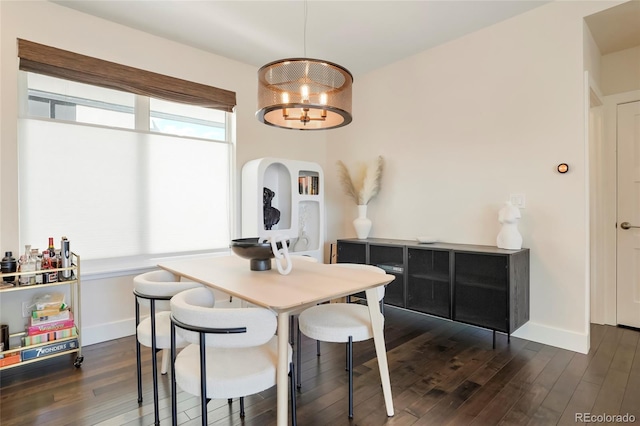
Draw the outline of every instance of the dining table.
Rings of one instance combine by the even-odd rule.
[[[200,283],[208,287],[219,290],[253,304],[272,310],[277,316],[277,327],[278,353],[276,379],[277,405],[277,426],[288,425],[288,375],[289,319],[291,314],[301,309],[365,291],[372,326],[374,343],[387,415],[394,416],[392,396],[383,327],[383,317],[379,306],[376,288],[391,283],[395,277],[390,274],[381,274],[368,270],[336,267],[335,265],[308,262],[301,259],[292,258],[292,271],[286,275],[280,274],[276,268],[264,271],[251,271],[249,260],[232,254],[220,256],[210,256],[175,260],[159,263],[159,268],[172,272],[175,276]]]

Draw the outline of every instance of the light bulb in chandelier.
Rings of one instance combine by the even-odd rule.
[[[309,100],[309,86],[305,84],[301,86],[301,93],[302,101],[305,102],[305,101],[308,102]]]

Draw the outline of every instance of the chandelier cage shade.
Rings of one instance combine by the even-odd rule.
[[[303,130],[321,130],[342,127],[352,122],[352,93],[353,75],[342,66],[327,61],[305,58],[292,58],[275,61],[261,67],[258,72],[258,110],[255,115],[263,123],[281,128]]]

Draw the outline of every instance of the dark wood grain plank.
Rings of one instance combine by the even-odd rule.
[[[615,327],[607,327],[601,343],[595,352],[594,356],[585,373],[582,380],[588,381],[592,383],[600,385],[602,384],[609,369],[612,360],[620,340],[622,338],[623,330]]]
[[[514,406],[502,421],[502,424],[514,424],[520,422],[524,422],[528,419],[535,416],[536,412],[543,407],[538,415],[540,418],[542,412],[551,411],[546,417],[549,417],[552,413],[555,418],[559,419],[564,411],[582,376],[588,364],[588,357],[583,354],[573,354],[572,358],[567,367],[559,376],[556,382],[552,383],[551,377],[542,376],[535,382],[531,388]],[[552,387],[548,388],[551,383]]]
[[[634,357],[631,368],[629,373],[629,377],[623,400],[620,407],[620,414],[630,414],[640,421],[640,333],[635,332],[638,338],[639,338],[634,355]]]
[[[501,421],[517,401],[529,395],[529,391],[535,384],[536,388],[533,395],[537,395],[542,392],[547,393],[560,373],[566,366],[572,354],[567,351],[546,347],[539,351],[535,357],[515,376],[506,385],[484,409],[477,416],[473,423],[478,425],[487,424],[496,424]]]
[[[568,404],[558,422],[559,425],[576,425],[576,414],[592,412],[593,405],[597,397],[600,387],[599,385],[586,381],[581,381],[576,388],[570,399]]]
[[[617,330],[621,335],[615,350],[609,369],[606,374],[593,408],[595,413],[601,413],[613,415],[620,414],[620,410],[627,386],[638,342],[638,333],[631,330],[622,328]]]

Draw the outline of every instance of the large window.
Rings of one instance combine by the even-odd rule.
[[[55,237],[57,246],[62,235],[70,239],[72,249],[87,259],[134,257],[142,258],[179,253],[195,253],[227,248],[230,236],[230,182],[233,144],[230,137],[231,113],[215,109],[183,104],[27,72],[21,72],[22,108],[19,127],[20,242],[43,249],[49,237]]]

